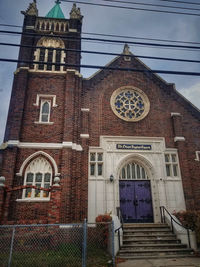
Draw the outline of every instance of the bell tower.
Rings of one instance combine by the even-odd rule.
[[[5,206],[10,208],[4,212],[4,222],[12,221],[19,222],[24,220],[28,223],[40,221],[45,223],[56,221],[69,222],[73,220],[81,220],[80,216],[86,216],[81,210],[82,199],[77,197],[81,189],[81,173],[80,164],[76,163],[81,159],[82,148],[80,136],[82,77],[80,73],[82,16],[79,8],[74,3],[68,20],[61,8],[61,2],[57,0],[46,16],[39,16],[36,0],[32,1],[26,11],[21,12],[24,16],[24,20],[17,69],[14,76],[12,92],[3,147],[2,175],[6,178],[6,186],[10,191],[6,198]],[[34,186],[42,188],[51,188],[58,179],[60,183],[60,198],[57,202],[56,214],[56,220],[48,217],[48,210],[51,210],[51,205],[53,193],[47,193],[41,189],[36,190]],[[32,211],[29,215],[20,216],[29,205]],[[41,213],[46,214],[45,219],[41,221]],[[38,202],[40,202],[39,211],[35,212],[38,208]],[[74,206],[80,207],[75,211]],[[19,189],[25,186],[28,189]],[[11,189],[19,188],[15,191]]]
[[[70,18],[66,20],[60,5],[61,1],[57,0],[53,8],[49,11],[45,17],[38,16],[38,11],[36,3],[36,0],[34,0],[29,6],[27,10],[21,12],[24,16],[23,34],[22,35],[21,45],[29,46],[31,47],[21,47],[19,55],[19,60],[24,61],[39,61],[47,64],[43,64],[19,63],[18,67],[23,66],[27,66],[32,69],[44,71],[61,71],[66,70],[66,67],[57,65],[51,65],[51,63],[76,65],[80,65],[80,53],[68,51],[67,53],[64,49],[77,50],[81,50],[81,40],[82,16],[79,8],[74,4],[70,13]],[[34,49],[34,47],[45,47],[45,49],[41,48]],[[77,71],[81,69],[76,66]],[[57,51],[52,48],[58,49]]]

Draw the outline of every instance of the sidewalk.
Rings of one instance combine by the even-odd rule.
[[[200,267],[200,257],[189,257],[185,258],[172,258],[154,259],[144,259],[138,260],[140,259],[134,260],[129,260],[119,263],[117,263],[117,267],[169,267],[167,266],[174,267]]]

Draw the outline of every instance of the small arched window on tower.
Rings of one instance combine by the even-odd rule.
[[[62,49],[66,48],[65,47],[64,42],[59,38],[53,38],[43,37],[38,41],[37,46],[43,48],[37,48],[34,54],[34,61],[36,62],[40,62],[39,64],[35,63],[34,66],[34,70],[47,71],[62,71],[64,70],[64,66],[59,64],[63,64],[65,60],[65,53]]]
[[[50,122],[50,116],[51,102],[47,100],[42,100],[41,102],[40,113],[40,117],[39,121],[42,122]]]

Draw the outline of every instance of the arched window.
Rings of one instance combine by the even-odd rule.
[[[40,116],[40,120],[38,121],[43,122],[49,122],[50,120],[50,107],[51,103],[52,102],[43,100],[42,102],[41,100],[41,105]]]
[[[51,186],[52,182],[52,168],[49,162],[43,157],[39,157],[30,162],[25,171],[24,181],[24,185],[34,186],[38,187],[36,189],[34,188],[27,188],[23,190],[23,193],[22,198],[25,199],[48,199],[50,196],[49,192],[44,190],[40,190],[39,188],[47,188],[47,189]]]
[[[52,63],[64,63],[65,56],[65,52],[61,50],[55,50],[61,48],[59,49],[65,48],[64,42],[59,38],[53,38],[43,37],[38,41],[37,46],[40,47],[45,47],[36,49],[35,53],[34,54],[35,56],[34,61],[41,62],[40,64],[34,64],[34,68],[35,70],[48,71],[63,71],[65,67]],[[43,62],[47,63],[48,64],[43,64]]]
[[[149,179],[147,174],[144,168],[140,165],[134,162],[130,162],[123,167],[120,172],[119,179],[125,179],[129,180],[138,179],[144,180],[142,179]]]

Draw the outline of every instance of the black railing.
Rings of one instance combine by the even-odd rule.
[[[175,223],[185,229],[186,229],[187,233],[188,241],[189,248],[191,248],[190,233],[190,229],[191,231],[193,230],[189,228],[184,226],[180,223],[175,220],[167,209],[163,206],[161,206],[160,209],[161,217],[161,221],[162,223],[166,223],[165,212],[170,216],[170,220],[172,233],[174,233],[174,223]]]
[[[119,219],[121,224],[119,228],[115,229],[115,234],[117,231],[118,235],[118,240],[119,250],[121,247],[120,233],[120,229],[124,230],[123,229],[123,218],[121,212],[120,207],[115,208],[117,209],[117,215]]]

